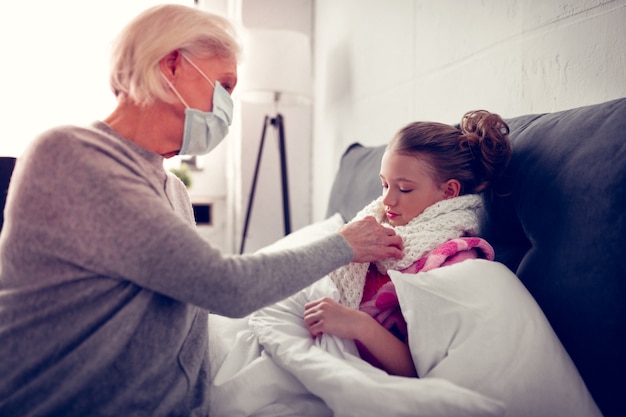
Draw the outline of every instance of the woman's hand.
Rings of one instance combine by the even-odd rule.
[[[329,297],[325,297],[305,304],[304,321],[306,326],[313,337],[326,333],[343,338],[360,340],[361,332],[366,330],[368,323],[375,321],[368,314],[345,306]]]
[[[404,255],[402,251],[403,247],[402,239],[392,229],[382,226],[373,217],[369,216],[363,219],[349,223],[340,228],[338,233],[344,237],[352,247],[354,253],[353,262],[374,262],[379,260],[392,258],[401,259]]]

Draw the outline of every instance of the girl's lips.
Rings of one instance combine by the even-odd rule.
[[[393,212],[388,211],[387,210],[386,215],[388,219],[393,219],[399,216],[399,215]]]

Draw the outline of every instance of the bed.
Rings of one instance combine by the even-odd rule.
[[[218,416],[505,416],[611,416],[620,398],[600,404],[579,371],[584,365],[573,360],[570,351],[577,352],[577,346],[563,344],[562,339],[570,340],[546,313],[545,296],[533,291],[532,280],[539,279],[536,273],[528,275],[538,261],[544,272],[558,276],[536,253],[541,246],[542,235],[533,235],[516,199],[520,191],[529,192],[529,186],[514,176],[526,168],[519,164],[539,161],[537,155],[529,162],[529,152],[556,152],[536,125],[543,123],[551,128],[564,126],[573,120],[584,121],[582,128],[613,139],[606,131],[612,120],[625,129],[626,99],[553,114],[524,116],[510,120],[514,150],[510,179],[514,193],[501,200],[486,202],[483,223],[484,234],[496,249],[496,263],[477,259],[417,274],[389,273],[397,289],[401,307],[408,324],[410,348],[420,379],[391,376],[360,359],[353,342],[327,335],[313,339],[302,323],[303,303],[324,296],[339,297],[331,280],[326,277],[288,298],[239,320],[213,315],[209,317],[212,382],[211,415]],[[336,230],[379,193],[377,170],[384,146],[367,147],[355,143],[346,150],[331,194],[327,218],[296,231],[262,250],[271,251],[302,244]],[[555,282],[566,299],[571,293],[567,286],[580,290],[578,281],[563,281],[563,274]],[[621,144],[618,149],[610,147],[610,153],[622,162],[626,146]],[[603,279],[620,274],[621,270],[604,272]],[[608,393],[621,390],[607,381]],[[612,358],[611,349],[619,346],[600,346]],[[541,140],[535,148],[528,148],[538,136]],[[610,323],[623,326],[623,316]],[[613,226],[624,232],[622,220]],[[568,126],[575,132],[580,132],[581,126]],[[575,307],[583,310],[590,307],[582,304]],[[588,358],[601,363],[602,357]],[[570,140],[566,146],[578,146]],[[581,158],[580,151],[571,157]]]

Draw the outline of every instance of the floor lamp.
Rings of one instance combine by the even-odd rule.
[[[245,245],[250,223],[263,152],[265,148],[267,130],[272,129],[278,142],[280,166],[284,235],[291,233],[291,220],[284,117],[278,110],[280,106],[286,106],[308,104],[310,100],[311,82],[311,53],[309,37],[303,33],[284,30],[250,29],[245,32],[245,56],[240,75],[240,96],[242,101],[273,104],[274,114],[265,116],[259,144],[240,245],[240,253],[244,253]]]

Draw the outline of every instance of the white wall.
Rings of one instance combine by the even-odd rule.
[[[313,221],[325,217],[328,197],[341,155],[350,143],[358,141],[366,145],[385,144],[397,130],[410,121],[427,120],[456,123],[466,110],[484,108],[506,117],[562,110],[626,96],[626,0],[392,0],[315,0],[315,91],[313,149]]]
[[[295,230],[310,223],[312,190],[311,174],[312,106],[285,106],[281,105],[276,109],[272,103],[262,104],[239,101],[241,125],[241,152],[239,161],[241,180],[239,202],[239,220],[236,224],[236,252],[238,250],[249,197],[264,119],[265,115],[274,116],[278,110],[284,116],[291,222],[291,229]],[[257,185],[245,247],[245,252],[252,252],[275,241],[284,235],[281,177],[279,166],[278,139],[274,130],[268,126]],[[312,31],[313,0],[241,0],[241,23],[244,28],[277,29],[296,31],[310,36]],[[274,62],[273,65],[280,66],[283,62]],[[244,84],[240,73],[240,82]],[[243,60],[247,59],[244,51]]]
[[[486,108],[509,118],[522,114],[560,110],[626,96],[626,0],[216,0],[200,0],[201,7],[220,12],[234,8],[245,26],[299,30],[312,35],[314,50],[314,89],[313,118],[309,109],[280,109],[286,116],[292,215],[292,225],[295,229],[325,216],[329,193],[343,150],[355,140],[367,145],[385,144],[402,125],[417,119],[456,122],[467,109]],[[112,0],[102,3],[76,0],[4,2],[0,5],[0,43],[3,53],[0,119],[4,130],[0,142],[0,155],[19,156],[28,142],[43,129],[62,123],[87,123],[107,116],[116,102],[108,87],[108,44],[126,21],[157,0]],[[215,221],[220,225],[204,232],[221,250],[237,251],[263,116],[274,109],[241,103],[237,109],[239,123],[232,128],[227,148],[205,160],[205,169],[191,192],[193,199],[216,201]],[[253,250],[282,236],[282,219],[276,151],[263,165],[247,249]],[[235,153],[230,145],[241,137],[240,148]]]
[[[0,155],[19,157],[34,137],[46,129],[63,124],[86,124],[109,115],[117,103],[108,83],[110,47],[116,35],[129,20],[145,9],[159,3],[177,3],[193,5],[193,0],[111,0],[97,2],[80,0],[5,0],[0,3],[0,48],[2,52],[2,64],[0,68],[0,124],[2,128],[0,139]]]

